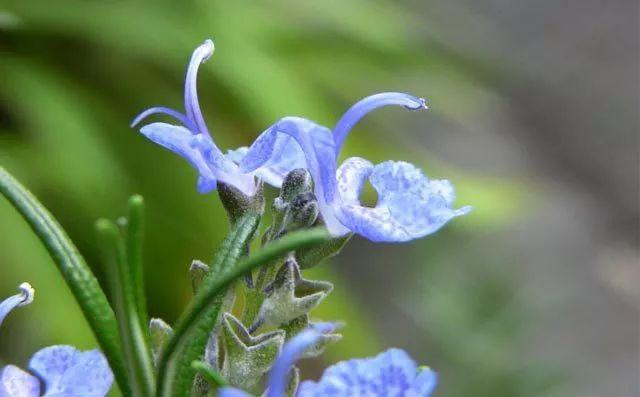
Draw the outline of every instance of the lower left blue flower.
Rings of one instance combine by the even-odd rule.
[[[97,349],[89,351],[80,351],[71,346],[59,345],[48,347],[40,350],[31,358],[28,368],[30,373],[12,365],[8,365],[0,369],[0,397],[38,397],[42,396],[89,397],[102,397],[107,394],[113,383],[113,375],[103,354]],[[34,290],[28,283],[24,283],[19,286],[20,292],[0,302],[0,325],[8,313],[15,308],[26,305],[33,302]]]

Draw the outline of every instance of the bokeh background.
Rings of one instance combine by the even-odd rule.
[[[450,178],[457,186],[459,205],[473,204],[474,213],[454,221],[438,234],[408,244],[380,246],[356,237],[338,259],[312,270],[309,275],[335,282],[337,290],[315,314],[325,320],[345,320],[344,337],[322,360],[305,364],[305,377],[317,376],[321,367],[346,357],[369,356],[389,346],[401,347],[441,374],[438,396],[638,396],[638,304],[640,285],[638,250],[638,3],[634,0],[579,0],[323,1],[138,1],[4,0],[0,5],[0,164],[20,178],[59,219],[92,265],[98,262],[92,222],[100,216],[119,217],[130,193],[143,193],[149,206],[146,251],[147,289],[152,314],[173,322],[190,297],[187,267],[193,258],[208,260],[228,228],[217,196],[196,194],[195,173],[182,159],[148,142],[127,126],[135,113],[153,104],[181,109],[183,76],[190,52],[208,36],[216,40],[216,55],[200,69],[199,92],[206,119],[220,146],[230,148],[250,144],[260,131],[283,115],[301,115],[330,126],[357,99],[379,91],[404,91],[427,97],[433,109],[423,114],[385,108],[367,117],[349,137],[343,156],[360,155],[374,161],[400,158],[420,165],[429,176]],[[0,297],[12,294],[17,284],[28,279],[39,291],[35,305],[15,312],[0,331],[0,363],[24,364],[35,349],[58,342],[89,348],[96,344],[54,265],[27,226],[4,200],[0,200]]]

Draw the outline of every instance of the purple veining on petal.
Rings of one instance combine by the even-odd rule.
[[[80,351],[70,346],[50,346],[39,351],[30,359],[29,368],[46,384],[45,396],[68,396],[101,397],[105,396],[113,383],[113,375],[103,354],[98,350]]]
[[[297,397],[344,396],[362,397],[367,396],[383,396],[388,397],[413,396],[428,397],[436,386],[436,375],[429,369],[419,369],[407,353],[399,349],[390,349],[373,358],[361,359],[356,359],[340,362],[326,369],[320,380],[316,382],[312,381],[302,382],[298,390]]]
[[[357,122],[370,112],[380,107],[393,105],[398,106],[402,106],[410,110],[416,110],[427,109],[426,103],[425,99],[416,97],[408,94],[395,92],[386,92],[372,95],[362,99],[350,107],[343,115],[337,123],[333,130],[335,144],[336,156],[340,151],[347,135]]]

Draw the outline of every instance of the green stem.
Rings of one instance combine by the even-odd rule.
[[[255,288],[247,289],[245,296],[246,296],[246,301],[242,316],[243,323],[250,327],[254,323],[256,319],[265,297],[264,293],[262,291],[267,284],[273,279],[281,262],[279,259],[271,262],[260,269],[255,285]]]
[[[130,391],[119,336],[117,321],[105,295],[95,277],[75,246],[55,219],[29,191],[7,172],[4,168],[0,167],[0,191],[24,218],[41,241],[51,256],[79,305],[108,361],[123,394],[129,397]]]
[[[217,278],[225,271],[236,264],[250,242],[259,224],[261,214],[255,213],[249,213],[237,220],[216,255],[207,275],[200,285],[194,298],[185,312],[191,314],[192,308],[196,307],[197,315],[189,318],[187,323],[183,320],[184,314],[179,320],[175,328],[173,337],[167,342],[158,366],[158,396],[185,397],[191,392],[195,372],[191,366],[192,361],[201,359],[207,342],[219,319],[225,300],[228,288],[219,289],[210,302],[203,304],[203,297]]]
[[[141,330],[147,330],[149,322],[145,293],[143,258],[144,234],[144,201],[142,196],[138,195],[134,195],[129,199],[128,206],[128,212],[126,230],[126,252],[133,285],[133,291],[135,295],[136,307],[140,324]],[[145,340],[149,340],[148,332],[144,332]]]
[[[134,396],[147,397],[153,396],[155,385],[151,353],[148,343],[146,327],[141,326],[137,304],[135,288],[132,278],[132,271],[127,260],[127,254],[124,243],[115,224],[108,220],[102,219],[95,224],[100,240],[106,273],[108,274],[112,290],[115,312],[120,330],[121,342],[124,348],[127,368],[132,390]]]
[[[297,249],[311,246],[328,241],[330,237],[324,228],[322,229],[311,229],[292,233],[275,242],[268,244],[260,250],[234,264],[229,267],[221,269],[220,274],[214,279],[202,286],[196,297],[182,315],[177,323],[173,337],[168,342],[164,351],[159,372],[165,376],[159,376],[158,396],[167,397],[172,397],[173,383],[178,380],[172,375],[177,369],[177,358],[173,356],[181,350],[182,346],[186,345],[193,329],[199,327],[199,319],[211,312],[219,312],[221,303],[219,297],[222,292],[238,278],[251,271],[261,266],[284,256],[288,253]]]
[[[216,371],[208,364],[202,361],[192,361],[191,367],[203,376],[208,383],[215,388],[224,387],[228,385],[227,381],[223,378],[221,374]]]

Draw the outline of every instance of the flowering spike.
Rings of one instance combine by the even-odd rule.
[[[386,92],[372,95],[364,98],[353,105],[347,110],[337,123],[333,130],[336,154],[340,152],[343,143],[346,137],[355,124],[367,114],[372,111],[378,108],[391,105],[402,106],[410,110],[417,110],[428,109],[425,99],[412,96],[408,94],[395,92]]]
[[[6,317],[14,308],[24,306],[29,304],[33,302],[35,294],[35,291],[30,284],[25,282],[19,285],[19,293],[8,298],[1,302],[0,303],[0,326]]]

